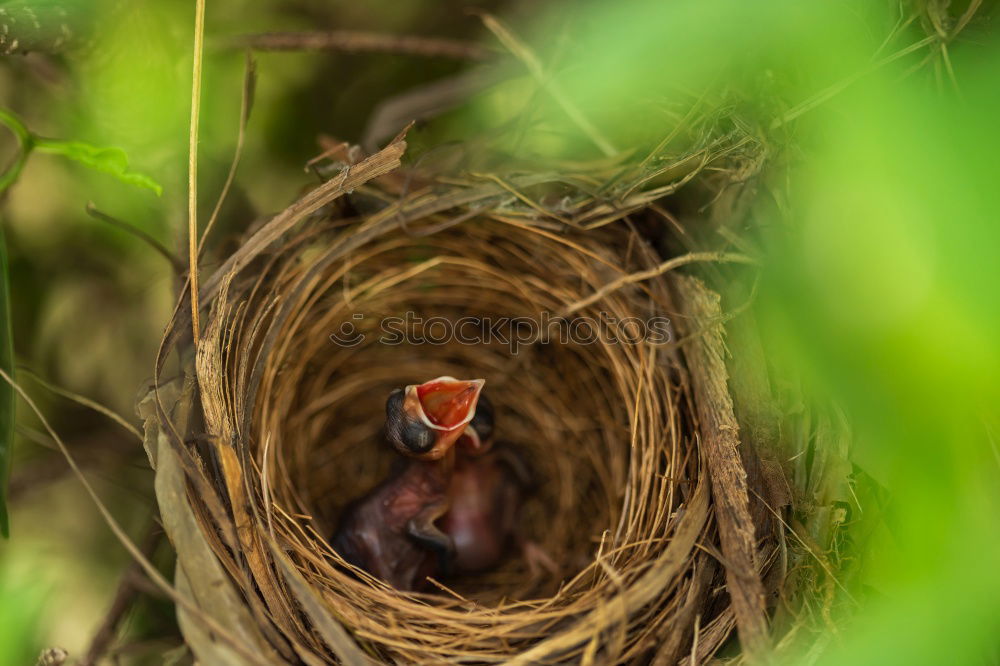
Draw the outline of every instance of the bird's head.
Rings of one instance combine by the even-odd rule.
[[[391,392],[386,404],[386,435],[391,445],[401,453],[409,457],[425,460],[436,460],[442,458],[453,446],[475,417],[481,391],[485,380],[458,380],[446,375],[418,385],[409,385]]]

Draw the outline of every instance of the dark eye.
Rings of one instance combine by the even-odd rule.
[[[416,453],[425,453],[431,450],[434,445],[434,434],[432,430],[422,423],[414,421],[408,421],[403,432],[402,441],[403,445],[411,452]]]
[[[396,450],[404,454],[419,454],[427,452],[433,448],[435,441],[434,432],[424,424],[408,417],[403,409],[404,393],[400,388],[390,394],[386,403],[386,435],[389,442]]]

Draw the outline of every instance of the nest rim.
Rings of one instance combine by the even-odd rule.
[[[449,590],[453,596],[402,593],[346,565],[302,514],[315,515],[313,499],[299,497],[276,434],[302,414],[289,409],[276,385],[293,395],[303,376],[288,373],[287,357],[302,350],[303,338],[284,334],[309,321],[324,330],[334,330],[337,314],[358,306],[361,293],[377,301],[401,285],[439,269],[435,290],[456,289],[447,271],[480,271],[480,278],[502,279],[513,262],[531,278],[489,295],[500,300],[531,292],[540,304],[548,287],[551,309],[561,312],[677,313],[690,319],[678,327],[684,336],[696,334],[695,317],[683,303],[697,283],[664,275],[607,289],[636,259],[619,234],[602,230],[556,234],[541,225],[503,215],[482,215],[443,229],[433,216],[409,221],[418,228],[400,232],[398,224],[372,225],[372,218],[345,226],[341,220],[313,217],[266,256],[231,259],[211,298],[211,309],[193,366],[200,392],[187,391],[196,424],[202,411],[214,468],[201,471],[222,498],[217,507],[196,506],[202,498],[190,491],[183,494],[209,548],[246,604],[255,610],[260,642],[279,645],[278,653],[354,655],[358,644],[388,660],[427,661],[446,657],[494,661],[500,656],[525,662],[557,657],[564,659],[600,650],[613,661],[653,651],[660,656],[681,656],[690,648],[696,613],[692,595],[709,607],[709,584],[727,572],[696,541],[718,539],[702,441],[704,420],[687,366],[691,360],[678,345],[640,345],[635,357],[611,362],[614,397],[604,414],[620,429],[623,414],[629,436],[616,438],[617,453],[627,459],[610,492],[622,503],[594,520],[605,529],[591,560],[554,593],[488,606]],[[729,636],[741,611],[724,606],[703,629],[702,649],[708,656]],[[449,242],[461,244],[463,254],[434,254],[401,269],[398,258],[417,243],[446,250]],[[384,255],[397,258],[396,265],[377,266],[359,289],[345,275]],[[606,550],[606,536],[645,521],[655,527]],[[469,253],[490,257],[512,238],[523,243],[501,263],[469,259]],[[323,628],[322,612],[345,632],[334,640]],[[533,273],[527,268],[538,251],[562,267],[540,262]],[[337,407],[336,400],[325,394],[310,409]],[[341,289],[341,300],[317,309],[318,301]],[[156,418],[161,431],[175,427],[165,411]],[[635,518],[639,497],[653,516]],[[608,344],[596,344],[590,350],[611,355]],[[644,554],[631,560],[619,556],[628,549]],[[662,367],[648,361],[658,355],[668,358]],[[255,383],[252,391],[239,394],[235,387]],[[434,375],[455,374],[446,363]],[[381,386],[386,379],[376,373],[369,380]],[[639,263],[647,270],[653,259],[648,254]],[[653,416],[643,421],[640,401]],[[653,638],[669,624],[668,638]],[[443,347],[441,357],[461,352]],[[421,223],[434,233],[420,236]],[[420,293],[404,292],[413,303]],[[231,354],[242,344],[242,359]],[[433,635],[442,625],[452,632]]]

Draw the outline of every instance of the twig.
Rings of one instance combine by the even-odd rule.
[[[964,30],[980,8],[983,0],[971,0],[966,10],[960,18],[952,30],[949,36],[949,39],[953,39]]]
[[[601,287],[589,296],[570,305],[561,313],[563,316],[572,314],[598,301],[607,295],[627,285],[657,277],[671,270],[688,264],[700,262],[730,262],[750,264],[756,263],[753,259],[741,254],[721,252],[692,252],[666,261],[651,269],[630,274],[621,277]]]
[[[340,176],[329,181],[309,192],[273,218],[250,237],[209,277],[204,288],[206,298],[210,298],[228,275],[240,270],[272,243],[302,219],[347,192],[353,190],[372,179],[390,172],[399,166],[401,157],[406,147],[405,136],[409,129],[409,125],[386,148],[341,172]]]
[[[201,89],[201,76],[203,52],[205,0],[196,0],[195,28],[193,52],[191,107],[189,139],[189,191],[188,210],[189,270],[193,344],[197,346],[200,337],[199,310],[197,220],[197,160]]]
[[[20,363],[17,367],[18,372],[24,373],[43,387],[53,393],[90,409],[110,419],[141,441],[143,440],[143,434],[123,417],[109,408],[91,399],[55,385],[47,381],[30,368]]]
[[[490,50],[472,42],[441,38],[368,32],[342,31],[315,31],[311,32],[276,32],[241,35],[226,38],[219,43],[225,48],[246,48],[258,51],[338,51],[350,53],[394,53],[424,57],[440,57],[464,60],[484,61],[494,55]]]
[[[119,623],[130,608],[138,592],[135,580],[143,573],[137,561],[132,561],[120,578],[120,580],[109,609],[94,635],[87,651],[78,663],[78,666],[93,666],[107,650],[115,636]],[[140,552],[147,558],[151,556],[159,543],[162,534],[154,523],[150,528],[140,548]]]
[[[240,162],[245,141],[246,129],[252,107],[256,80],[256,65],[249,50],[246,55],[245,71],[241,99],[241,107],[236,146],[230,168],[215,207],[203,232],[199,241],[197,251],[199,257],[202,253],[206,240],[218,217],[234,180],[237,169]]]
[[[147,232],[132,224],[116,218],[97,209],[93,202],[87,202],[85,209],[88,215],[95,219],[99,220],[133,235],[143,241],[160,254],[170,263],[174,271],[179,275],[183,275],[185,271],[184,262],[159,241]]]
[[[750,513],[747,475],[739,453],[739,429],[727,383],[728,373],[724,362],[725,352],[724,330],[719,326],[714,330],[701,337],[698,344],[687,346],[685,356],[695,396],[698,420],[698,434],[707,459],[716,519],[726,575],[726,585],[735,615],[740,642],[750,663],[762,663],[771,650],[764,588],[756,564],[754,523]],[[692,323],[716,320],[720,313],[718,297],[693,278],[679,277],[674,282],[685,307],[685,313]]]

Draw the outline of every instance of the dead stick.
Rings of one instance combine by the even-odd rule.
[[[351,53],[394,53],[424,57],[440,57],[464,60],[485,60],[494,55],[493,51],[471,42],[443,38],[368,32],[344,31],[316,31],[312,32],[275,32],[234,36],[219,40],[218,45],[224,48],[251,49],[257,51],[337,51]]]
[[[685,347],[685,358],[697,402],[698,433],[707,458],[716,518],[724,559],[726,582],[743,651],[752,664],[766,661],[771,647],[767,619],[764,587],[757,567],[755,528],[750,508],[746,471],[741,460],[739,430],[730,393],[725,357],[726,351],[721,324],[705,329],[700,336]],[[688,325],[696,328],[707,322],[717,321],[721,312],[720,297],[694,278],[674,274],[674,282]]]

